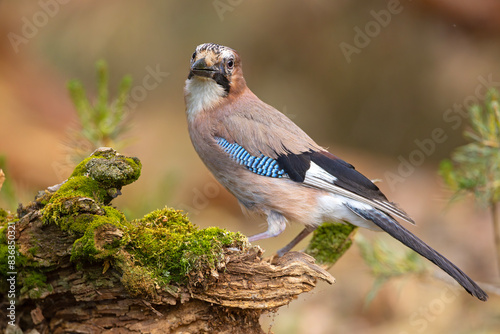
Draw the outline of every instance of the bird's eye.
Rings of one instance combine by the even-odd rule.
[[[196,52],[193,52],[192,56],[192,60],[194,60],[196,56]]]
[[[233,69],[234,65],[234,62],[231,58],[229,61],[228,59],[227,65],[228,69]]]

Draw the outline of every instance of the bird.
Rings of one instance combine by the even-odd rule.
[[[294,246],[323,223],[330,221],[347,222],[357,226],[377,231],[384,231],[439,267],[457,281],[468,293],[482,301],[486,301],[488,296],[477,284],[455,265],[400,224],[398,219],[414,224],[412,218],[395,204],[389,201],[376,185],[347,162],[336,156],[318,144],[297,125],[281,112],[259,99],[248,87],[243,75],[241,58],[238,52],[229,47],[213,43],[205,43],[197,46],[191,57],[189,72],[184,89],[188,130],[194,149],[212,174],[238,201],[243,210],[266,218],[268,227],[264,232],[248,237],[249,242],[277,236],[285,230],[288,222],[297,222],[306,226],[298,236],[278,252],[279,257],[291,250]]]

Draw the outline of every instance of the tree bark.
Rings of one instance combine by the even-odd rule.
[[[225,266],[196,285],[178,286],[178,290],[169,293],[161,292],[154,298],[131,296],[121,282],[122,272],[111,267],[104,274],[102,264],[87,265],[78,270],[70,260],[70,251],[75,238],[62,231],[54,225],[43,225],[39,211],[29,208],[17,225],[19,251],[25,255],[35,246],[34,241],[41,250],[37,254],[37,260],[54,268],[47,273],[46,285],[52,288],[41,290],[33,289],[21,296],[19,307],[22,313],[19,326],[26,333],[34,329],[41,333],[247,333],[264,333],[259,324],[260,315],[287,304],[300,294],[312,290],[319,279],[333,284],[334,280],[330,274],[314,264],[313,258],[303,253],[291,252],[271,263],[271,259],[263,259],[261,249],[253,246],[244,252],[227,250],[228,259]]]
[[[118,264],[130,255],[123,246],[113,256],[84,261],[74,261],[75,246],[89,231],[78,233],[67,226],[82,218],[105,215],[107,209],[95,198],[82,196],[81,192],[76,192],[74,197],[65,197],[60,203],[60,212],[55,213],[50,210],[55,223],[49,223],[47,204],[51,203],[60,186],[44,192],[33,202],[18,209],[19,220],[15,222],[16,246],[19,253],[16,265],[18,269],[17,280],[19,289],[16,293],[16,326],[3,323],[8,318],[6,312],[9,300],[2,295],[0,308],[2,327],[13,333],[79,333],[264,333],[259,323],[260,316],[289,303],[300,294],[313,290],[318,279],[333,284],[335,278],[315,264],[312,257],[303,253],[291,252],[280,258],[263,259],[261,248],[249,245],[240,249],[226,248],[223,255],[223,261],[207,275],[205,270],[190,274],[192,278],[183,283],[177,283],[162,287],[154,282],[147,291],[132,291],[127,280],[141,269],[132,264],[125,266]],[[104,224],[92,232],[91,243],[95,248],[109,251],[113,243],[123,237],[124,232],[114,225]],[[113,194],[117,192],[107,190],[105,194]],[[106,168],[113,168],[107,160]],[[87,169],[84,175],[91,175]],[[96,165],[95,161],[86,165]]]

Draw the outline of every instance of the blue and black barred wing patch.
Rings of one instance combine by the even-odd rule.
[[[281,168],[276,160],[262,154],[259,156],[253,156],[243,147],[236,143],[229,143],[225,138],[215,138],[217,143],[233,160],[242,165],[254,173],[265,176],[279,178],[287,176],[285,169]]]

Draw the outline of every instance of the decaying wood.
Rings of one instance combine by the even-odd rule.
[[[264,333],[259,324],[260,315],[287,304],[300,294],[312,290],[318,279],[333,283],[335,278],[315,264],[313,258],[303,253],[291,252],[271,263],[271,259],[263,259],[261,248],[251,247],[246,252],[228,250],[226,266],[196,284],[180,286],[177,291],[168,293],[159,291],[157,298],[135,298],[130,296],[121,282],[121,273],[112,268],[103,273],[103,264],[89,265],[78,270],[69,260],[71,247],[76,237],[67,234],[51,224],[43,225],[38,207],[26,207],[24,215],[18,224],[18,243],[21,253],[38,246],[37,258],[46,265],[58,267],[47,274],[47,284],[53,287],[53,291],[43,291],[40,296],[35,296],[33,291],[21,301],[21,308],[25,311],[20,325],[25,332],[34,328],[40,333],[249,333]],[[106,233],[95,237],[107,238]]]
[[[330,274],[314,264],[314,259],[306,254],[298,252],[291,252],[286,254],[281,258],[275,259],[275,263],[271,264],[268,260],[263,260],[260,248],[254,247],[248,252],[243,254],[236,252],[230,255],[231,260],[226,266],[226,270],[216,278],[211,276],[204,284],[206,289],[199,291],[191,291],[194,298],[229,307],[235,307],[243,309],[259,309],[268,310],[288,304],[300,294],[312,290],[315,286],[318,278],[332,284],[336,281]]]
[[[60,187],[41,192],[37,200],[18,208],[19,221],[15,222],[16,244],[20,255],[30,260],[31,265],[23,270],[42,273],[44,282],[20,291],[16,306],[17,333],[192,333],[264,333],[259,323],[260,316],[289,303],[300,294],[312,290],[319,279],[332,284],[335,278],[315,264],[313,258],[303,253],[291,252],[280,258],[264,259],[260,247],[227,248],[222,263],[208,273],[204,272],[188,279],[185,284],[177,283],[165,287],[154,284],[147,285],[148,291],[132,291],[129,284],[138,282],[133,280],[134,269],[117,265],[113,261],[127,261],[127,251],[123,249],[113,257],[84,262],[76,262],[71,260],[75,242],[82,235],[47,221],[43,211],[48,200]],[[95,198],[78,195],[65,197],[59,202],[61,210],[74,219],[91,215],[102,216],[106,212]],[[116,225],[102,224],[93,230],[92,245],[102,250],[122,238],[123,232]],[[113,161],[123,164],[116,152],[103,149],[100,154],[109,154]],[[6,319],[6,297],[0,300],[0,316],[2,320]],[[18,279],[34,274],[19,269]],[[121,189],[121,185],[113,184],[113,188]]]

